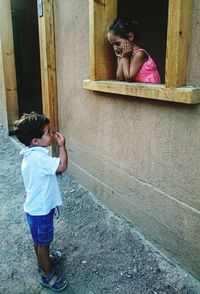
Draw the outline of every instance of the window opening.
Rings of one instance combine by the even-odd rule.
[[[122,0],[117,0],[117,17],[127,17],[134,18],[138,23],[140,35],[139,45],[147,51],[155,61],[158,69],[161,76],[161,83],[165,84],[165,68],[166,52],[167,30],[168,8],[168,0],[163,0],[145,1],[145,5],[143,1]]]

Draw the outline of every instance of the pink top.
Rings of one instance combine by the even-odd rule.
[[[145,52],[147,54],[148,58],[148,60],[144,62],[140,69],[139,73],[137,75],[134,80],[134,81],[144,83],[148,83],[157,84],[161,83],[160,76],[160,75],[157,69],[156,65],[154,61],[150,56],[144,49],[141,48],[137,50],[131,55],[133,56],[139,51],[141,50]]]

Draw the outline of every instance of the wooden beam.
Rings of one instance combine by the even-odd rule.
[[[166,68],[165,83],[166,87],[171,87],[184,86],[186,83],[187,59],[188,55],[189,41],[190,26],[191,8],[192,0],[169,0],[168,23],[167,43],[166,64]]]
[[[157,100],[162,100],[166,101],[183,103],[190,104],[195,104],[200,103],[200,88],[194,87],[165,88],[165,85],[157,84],[158,85],[139,83],[133,83],[114,81],[103,80],[99,81],[85,80],[83,82],[83,88],[90,90],[103,92],[124,95],[138,97],[140,97]]]
[[[43,113],[50,118],[51,122],[51,127],[52,131],[58,130],[58,115],[57,94],[56,71],[55,47],[54,30],[53,5],[53,0],[44,0],[40,2],[43,4],[42,10],[43,8],[43,14],[44,15],[40,16],[40,10],[38,4],[38,18],[39,32],[40,54],[41,71],[42,91]]]
[[[89,50],[90,56],[89,60],[90,66],[90,79],[95,80],[107,79],[111,79],[115,77],[115,71],[116,73],[113,51],[107,40],[107,35],[106,31],[109,24],[117,15],[117,0],[89,0]]]
[[[16,119],[18,119],[18,105],[17,88],[16,77],[15,62],[14,51],[13,34],[12,25],[11,10],[10,1],[6,0],[0,0],[0,35],[1,51],[0,49],[1,58],[2,70],[4,82],[4,88],[5,92],[8,123],[9,132],[13,132],[13,124]]]

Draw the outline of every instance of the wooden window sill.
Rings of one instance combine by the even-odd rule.
[[[135,83],[123,82],[112,80],[100,80],[96,81],[88,79],[83,81],[83,88],[90,90],[110,93],[124,95],[139,97],[150,99],[160,100],[174,102],[189,104],[196,104],[200,103],[200,87],[187,86],[183,87],[167,87],[163,84],[155,85],[156,84]]]

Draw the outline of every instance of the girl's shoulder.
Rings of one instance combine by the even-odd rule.
[[[145,49],[141,48],[137,48],[133,51],[132,56],[133,56],[137,54],[139,57],[139,55],[142,56],[148,56],[149,58],[149,55]]]
[[[132,54],[131,63],[132,61],[134,62],[138,61],[139,62],[145,62],[149,60],[149,55],[146,51],[146,50],[142,48],[138,48],[134,50]]]

